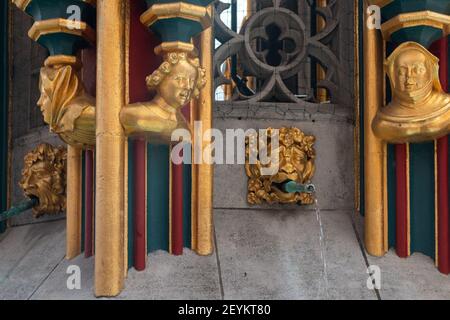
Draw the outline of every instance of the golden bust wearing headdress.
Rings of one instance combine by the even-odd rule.
[[[444,136],[450,132],[450,96],[443,91],[439,79],[439,60],[420,44],[413,42],[406,42],[399,46],[386,61],[385,68],[390,80],[392,91],[392,101],[386,106],[379,110],[372,124],[373,129],[376,136],[388,142],[397,143],[429,141]]]

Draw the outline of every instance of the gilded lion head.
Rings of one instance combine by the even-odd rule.
[[[22,178],[19,184],[24,191],[25,195],[29,197],[34,197],[39,200],[39,204],[33,208],[34,217],[38,218],[46,214],[57,214],[63,212],[66,206],[66,171],[67,153],[65,148],[61,147],[54,147],[48,144],[42,144],[26,155],[24,159],[25,164],[22,173]]]
[[[272,175],[262,175],[260,170],[264,167],[258,159],[255,164],[250,164],[248,160],[249,150],[249,145],[247,142],[247,156],[246,171],[249,178],[248,187],[248,202],[251,204],[260,204],[263,200],[269,203],[285,203],[312,204],[314,200],[312,194],[306,193],[287,193],[282,190],[282,185],[290,181],[294,181],[300,184],[309,184],[315,172],[315,151],[314,146],[315,140],[314,136],[307,135],[297,128],[283,128],[279,129],[278,138],[279,138],[278,147],[273,146],[271,131],[274,129],[268,128],[266,142],[258,140],[259,148],[258,152],[261,152],[261,145],[266,143],[267,152],[269,155],[273,152],[278,152],[278,157],[277,162],[278,171]],[[273,163],[269,165],[273,166]]]

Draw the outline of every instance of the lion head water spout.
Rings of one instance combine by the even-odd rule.
[[[284,127],[279,129],[268,128],[262,133],[257,134],[246,141],[246,163],[245,168],[248,178],[248,192],[247,199],[250,204],[261,204],[265,202],[269,204],[288,204],[311,205],[315,202],[313,195],[315,188],[311,183],[313,177],[316,169],[315,162],[316,155],[314,146],[315,140],[314,136],[306,134],[298,128],[288,127]],[[270,166],[274,165],[278,170],[268,175],[263,173],[263,169],[267,168],[268,164],[261,161],[261,157],[264,158],[264,151],[261,156],[261,149],[269,151],[270,155],[276,154],[275,160],[271,159]],[[252,159],[251,154],[254,161],[249,161]]]

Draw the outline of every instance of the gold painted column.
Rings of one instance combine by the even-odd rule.
[[[317,100],[321,103],[326,102],[328,99],[328,94],[326,89],[324,88],[317,87]],[[326,77],[326,73],[324,69],[320,63],[317,63],[316,71],[317,75],[317,82],[319,82],[325,79]],[[317,33],[319,33],[324,30],[326,26],[326,22],[324,18],[318,14],[317,19]],[[327,7],[327,0],[318,0],[317,2],[317,6],[323,8]]]
[[[123,231],[124,221],[124,157],[125,135],[119,119],[120,110],[125,104],[125,43],[124,39],[125,19],[125,7],[124,0],[97,0],[97,44],[97,88],[96,111],[96,211],[95,264],[95,296],[117,296],[124,286],[124,235]]]
[[[81,252],[81,226],[82,206],[81,202],[82,196],[82,179],[81,175],[82,169],[82,150],[78,148],[68,145],[67,162],[67,183],[66,190],[67,194],[66,211],[66,231],[67,235],[66,246],[66,259],[72,259],[78,256]]]
[[[193,230],[192,248],[200,255],[210,255],[213,251],[213,244],[212,231],[213,223],[212,219],[213,209],[213,166],[205,163],[205,159],[202,159],[202,164],[195,164],[192,166],[193,170]],[[203,134],[212,127],[213,88],[213,77],[212,72],[213,60],[213,30],[211,26],[203,32],[200,37],[200,42],[198,46],[201,50],[200,57],[200,63],[207,73],[207,85],[201,90],[199,99],[193,103],[193,120],[202,121],[202,128],[203,148],[211,142],[211,137],[204,137]],[[194,145],[201,142],[194,140]]]
[[[365,127],[364,142],[365,148],[364,152],[365,174],[365,243],[368,253],[374,256],[381,256],[385,254],[387,250],[386,235],[387,235],[386,228],[385,187],[385,161],[386,147],[384,143],[374,135],[371,124],[379,108],[383,107],[383,99],[384,95],[383,90],[384,79],[383,62],[384,58],[382,40],[380,31],[375,29],[371,30],[364,25],[364,68],[365,75],[364,84],[365,92],[364,115],[364,129]],[[364,22],[368,20],[367,5],[365,7],[365,17]]]

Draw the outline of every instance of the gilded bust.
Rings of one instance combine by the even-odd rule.
[[[450,95],[444,93],[439,80],[439,60],[420,44],[413,42],[406,42],[398,47],[387,60],[385,66],[392,87],[392,101],[386,106],[380,109],[372,124],[373,129],[376,136],[388,142],[395,143],[418,142],[432,140],[444,136],[450,132]]]
[[[127,135],[143,135],[149,140],[160,138],[164,140],[170,139],[172,131],[181,127],[190,128],[181,112],[181,108],[185,106],[194,97],[198,97],[201,88],[205,86],[206,82],[205,75],[205,70],[200,66],[199,59],[191,57],[185,52],[169,52],[164,57],[164,61],[156,71],[146,79],[148,90],[156,90],[156,96],[149,102],[137,103],[124,107],[121,112],[120,118]]]
[[[41,69],[40,76],[40,89],[41,93],[40,98],[37,104],[41,110],[45,122],[50,125],[50,130],[59,135],[61,139],[70,145],[83,147],[84,146],[95,146],[95,100],[86,94],[83,86],[78,74],[78,66],[69,64],[61,64],[47,65]]]

